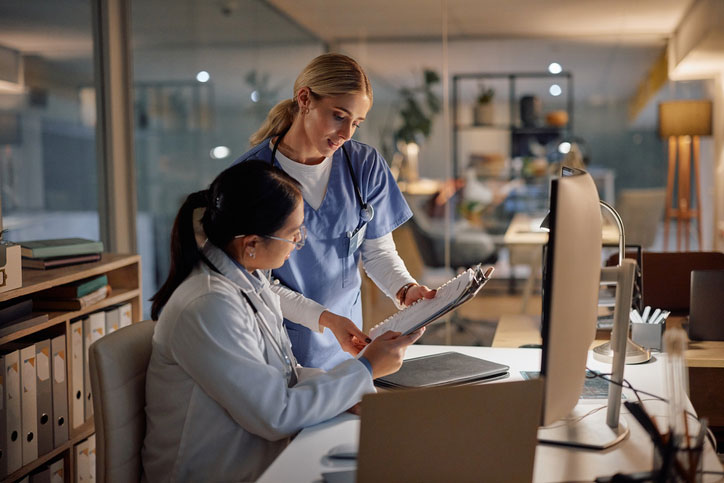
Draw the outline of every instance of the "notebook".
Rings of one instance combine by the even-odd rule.
[[[688,335],[691,340],[706,340],[719,341],[724,340],[724,322],[721,317],[724,312],[724,270],[692,270],[691,276],[690,309]]]
[[[376,379],[375,384],[380,387],[393,388],[415,388],[465,384],[485,382],[508,376],[509,366],[504,365],[455,352],[442,353],[405,360],[400,370],[393,374]]]

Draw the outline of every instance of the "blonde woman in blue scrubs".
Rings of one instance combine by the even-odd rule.
[[[347,56],[331,53],[314,58],[296,79],[292,98],[279,103],[270,111],[264,125],[249,139],[254,147],[237,160],[263,159],[280,168],[301,183],[307,232],[307,244],[272,274],[281,283],[274,288],[280,296],[286,326],[295,355],[302,365],[328,369],[357,353],[367,342],[363,332],[360,294],[361,278],[358,269],[360,260],[371,279],[401,308],[423,297],[432,298],[435,292],[415,282],[397,253],[391,232],[410,218],[412,213],[393,179],[386,162],[377,150],[350,138],[365,119],[373,101],[372,89],[368,78],[357,62]]]

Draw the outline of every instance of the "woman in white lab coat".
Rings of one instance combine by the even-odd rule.
[[[168,280],[153,298],[152,317],[158,320],[153,337],[153,348],[146,381],[146,409],[147,429],[142,455],[145,481],[247,481],[256,479],[287,443],[289,437],[301,429],[333,417],[354,406],[364,393],[374,391],[372,379],[399,370],[405,348],[419,337],[421,332],[405,336],[390,332],[371,343],[362,358],[347,360],[326,372],[297,365],[284,327],[278,296],[271,290],[266,271],[281,266],[294,249],[305,244],[304,212],[299,184],[283,172],[265,162],[250,161],[231,167],[219,175],[208,190],[190,195],[180,210],[172,232],[172,262]],[[197,248],[192,223],[193,211],[205,207],[201,223],[208,239],[201,249]]]

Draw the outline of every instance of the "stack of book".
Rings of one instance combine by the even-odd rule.
[[[25,241],[20,242],[23,268],[44,269],[91,262],[100,260],[103,245],[101,241],[96,241],[79,238],[57,239]]]
[[[108,283],[107,275],[103,274],[98,276],[64,285],[51,288],[39,293],[37,298],[34,299],[33,306],[35,310],[79,310],[99,302],[107,297],[110,293],[111,289]]]

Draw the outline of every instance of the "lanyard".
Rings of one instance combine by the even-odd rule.
[[[356,197],[361,207],[361,211],[360,216],[365,223],[371,220],[374,216],[374,210],[372,206],[363,201],[358,181],[353,169],[351,161],[348,153],[343,143],[341,147],[344,154],[347,167],[353,183]],[[271,164],[274,164],[276,152],[281,141],[288,131],[290,129],[288,128],[279,134],[275,143],[274,141],[271,158]]]
[[[259,313],[255,305],[246,293],[239,289],[239,293],[244,298],[251,308],[260,326],[270,342],[274,350],[279,358],[285,362],[285,378],[289,381],[289,385],[292,386],[298,381],[298,375],[296,367],[291,358],[284,349],[280,342],[274,336],[269,326]],[[202,261],[213,271],[223,276],[223,273],[213,265],[211,261],[202,254],[200,254]]]

